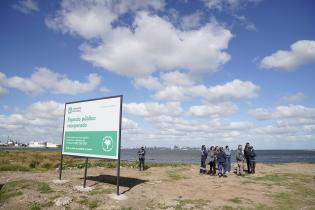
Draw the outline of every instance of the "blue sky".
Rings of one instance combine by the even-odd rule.
[[[77,0],[48,1],[24,0],[12,1],[1,1],[0,14],[0,25],[2,29],[0,35],[0,140],[5,141],[8,136],[23,143],[33,140],[48,141],[60,143],[61,139],[64,103],[77,100],[124,94],[122,147],[153,146],[171,146],[175,144],[182,146],[219,145],[230,144],[233,148],[240,143],[250,142],[260,149],[315,149],[315,95],[314,91],[315,43],[315,16],[312,10],[315,6],[312,0],[275,1],[259,0],[184,0],[170,1],[156,0],[146,1],[142,0],[120,1],[96,0],[91,1]]]

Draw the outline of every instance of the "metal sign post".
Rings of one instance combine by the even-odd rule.
[[[86,156],[85,165],[84,178],[83,186],[85,189],[86,185],[86,181],[87,171],[88,163],[88,159]]]
[[[120,161],[121,145],[121,132],[122,116],[122,110],[123,96],[121,96],[120,107],[120,117],[119,128],[120,132],[119,133],[118,150],[117,168],[117,195],[119,195],[119,189],[120,173]]]

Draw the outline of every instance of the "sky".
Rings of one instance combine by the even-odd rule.
[[[156,0],[62,0],[58,1],[40,0],[3,0],[0,5],[0,139],[3,143],[9,137],[20,142],[41,141],[61,143],[63,122],[64,104],[68,102],[123,94],[122,147],[157,146],[170,147],[174,145],[196,147],[203,145],[229,145],[233,148],[248,141],[258,149],[315,149],[315,70],[315,2],[311,0]]]

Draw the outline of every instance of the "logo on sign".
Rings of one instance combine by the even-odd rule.
[[[105,136],[102,141],[102,146],[104,151],[106,152],[110,152],[113,148],[113,141],[112,137],[108,136]]]
[[[68,110],[68,114],[70,114],[76,112],[81,112],[81,107],[69,107]]]

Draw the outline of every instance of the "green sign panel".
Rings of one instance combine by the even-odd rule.
[[[116,148],[118,143],[117,140],[117,131],[85,131],[77,132],[69,131],[65,132],[64,141],[64,152],[69,153],[80,153],[96,155],[105,156],[103,155],[110,156],[116,156],[117,154]]]

